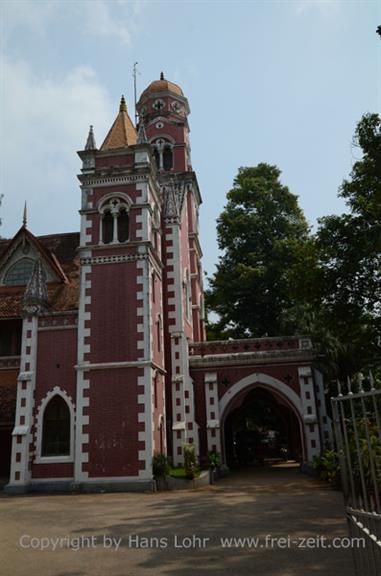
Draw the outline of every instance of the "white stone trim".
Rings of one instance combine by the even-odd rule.
[[[288,399],[300,417],[303,417],[302,403],[299,397],[288,385],[273,377],[263,373],[259,373],[255,372],[245,377],[236,383],[230,388],[225,393],[219,401],[219,410],[222,419],[225,415],[224,413],[228,405],[234,397],[246,388],[254,384],[263,384],[276,391]]]
[[[20,369],[17,392],[15,426],[13,431],[10,480],[9,485],[18,486],[25,486],[29,484],[31,477],[30,467],[29,465],[31,456],[30,447],[33,441],[32,429],[33,425],[34,393],[36,381],[38,333],[38,316],[24,318],[22,332],[22,341]],[[16,461],[16,454],[21,454],[20,461]],[[21,437],[21,443],[17,443],[17,437]],[[20,424],[21,417],[24,422]],[[23,383],[25,383],[25,389],[23,389]],[[30,368],[26,369],[28,363]],[[19,478],[15,479],[18,473]]]
[[[145,449],[138,451],[138,459],[145,462],[145,467],[139,470],[138,476],[142,479],[152,479],[152,473],[153,441],[153,426],[152,403],[152,381],[154,373],[152,369],[148,367],[144,369],[144,375],[139,377],[138,378],[138,387],[143,387],[144,393],[137,396],[137,402],[144,406],[144,412],[138,412],[138,423],[144,423],[145,430],[138,433],[138,441],[145,441]]]
[[[83,266],[102,264],[117,264],[126,262],[130,262],[146,260],[149,258],[148,254],[120,254],[122,255],[99,256],[81,257],[80,263]],[[111,246],[111,244],[108,244],[104,246]],[[116,246],[113,243],[112,246]],[[121,246],[124,244],[120,244]]]
[[[266,387],[274,391],[282,396],[286,399],[297,415],[300,428],[301,441],[303,454],[309,458],[309,453],[305,454],[306,450],[304,437],[305,427],[303,420],[303,408],[301,400],[297,393],[292,390],[288,385],[273,377],[263,373],[255,372],[243,378],[228,389],[219,401],[220,421],[224,422],[229,404],[240,392],[254,385]],[[223,427],[220,428],[223,432]]]
[[[218,389],[217,372],[207,372],[204,377],[205,397],[205,402],[207,426],[207,445],[208,451],[212,451],[214,446],[217,453],[221,453],[221,437],[219,432],[220,424],[219,404],[218,397]],[[212,413],[214,413],[214,417],[212,419]]]
[[[329,416],[327,412],[326,403],[326,398],[324,388],[324,384],[323,375],[318,369],[314,368],[313,373],[314,380],[315,384],[315,393],[317,404],[320,400],[320,405],[317,409],[319,420],[320,429],[322,434],[322,448],[326,443],[331,446],[333,445],[333,441],[332,420]]]
[[[108,193],[100,198],[97,203],[96,207],[99,212],[102,213],[103,209],[108,208],[104,206],[107,202],[113,198],[122,199],[123,199],[128,209],[129,210],[133,203],[133,201],[129,195],[127,193],[119,191],[115,191]]]
[[[56,386],[47,393],[40,403],[38,407],[35,421],[36,425],[36,455],[34,463],[38,464],[47,463],[53,463],[74,462],[74,443],[75,421],[75,411],[73,401],[66,391],[57,386]],[[43,420],[46,407],[51,399],[57,395],[62,397],[68,406],[70,413],[70,450],[69,455],[61,456],[42,456],[41,452],[42,448],[43,428]]]
[[[84,451],[83,445],[89,443],[89,435],[83,432],[83,426],[89,425],[89,416],[83,414],[84,408],[89,406],[89,398],[85,396],[85,391],[89,389],[90,385],[90,381],[84,377],[84,371],[80,369],[77,373],[76,404],[75,446],[74,452],[75,456],[74,471],[74,477],[77,482],[85,481],[88,477],[88,473],[83,471],[83,464],[88,462],[89,457],[88,453]],[[84,366],[89,362],[85,360],[85,354],[90,353],[90,344],[85,344],[85,338],[90,337],[90,329],[85,327],[85,322],[91,320],[91,313],[85,311],[85,306],[91,303],[91,296],[86,296],[86,290],[91,289],[91,280],[85,278],[93,271],[90,264],[82,264],[80,274],[80,294],[78,320],[78,346],[77,359],[78,365]],[[80,254],[85,258],[91,258],[91,252],[89,249]]]
[[[308,460],[312,461],[314,456],[320,455],[321,450],[321,446],[317,413],[317,409],[315,399],[314,385],[312,375],[312,371],[310,366],[298,367],[298,369],[301,400],[303,408],[303,416],[307,449]]]

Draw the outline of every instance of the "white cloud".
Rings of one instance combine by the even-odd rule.
[[[3,0],[0,5],[2,20],[2,30],[7,36],[16,30],[22,29],[26,29],[37,35],[44,35],[48,25],[55,14],[59,4],[53,0],[49,2],[36,0],[32,2],[31,0]]]
[[[342,1],[338,0],[297,0],[296,5],[296,14],[300,15],[308,11],[312,10],[316,11],[325,17],[331,17],[336,15],[340,10]]]
[[[119,39],[124,44],[128,44],[131,42],[132,22],[129,14],[129,10],[124,10],[124,18],[118,19],[112,8],[112,3],[101,0],[94,0],[85,4],[87,29],[91,34],[107,37],[111,37]],[[132,8],[132,12],[135,12],[132,5],[119,2],[120,7]]]
[[[91,34],[95,36],[115,39],[126,45],[131,43],[131,37],[137,28],[137,20],[141,15],[143,7],[143,2],[120,0],[115,2],[104,0],[79,0],[73,3],[55,0],[44,1],[34,0],[0,0],[0,6],[3,36],[7,38],[15,31],[26,30],[31,33],[43,36],[51,29],[52,20],[59,24],[63,16],[70,12],[75,20],[80,23],[79,30],[86,34]]]
[[[77,229],[79,225],[77,211],[80,205],[80,193],[76,176],[80,168],[80,162],[75,151],[83,148],[86,140],[89,124],[93,124],[99,147],[117,112],[117,104],[113,103],[91,68],[82,67],[74,68],[62,77],[42,76],[36,74],[26,62],[12,60],[4,55],[1,59],[1,73],[3,80],[1,87],[0,120],[3,136],[0,145],[0,156],[1,190],[4,194],[2,212],[3,223],[1,235],[12,236],[20,225],[23,202],[27,200],[30,207],[31,229],[37,233],[45,233]]]

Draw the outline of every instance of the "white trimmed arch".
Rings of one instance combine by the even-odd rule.
[[[219,412],[222,419],[224,417],[224,413],[229,403],[243,390],[256,384],[262,384],[276,392],[287,398],[301,418],[303,413],[302,408],[302,403],[300,397],[287,385],[281,381],[273,377],[263,373],[253,373],[240,380],[227,390],[220,400],[219,405]]]
[[[75,415],[75,410],[72,398],[68,395],[66,391],[57,386],[56,386],[47,393],[41,402],[37,410],[36,421],[36,456],[35,463],[65,463],[74,462],[74,437]],[[63,398],[69,408],[70,414],[70,451],[69,455],[61,456],[41,456],[42,448],[43,426],[44,413],[47,406],[51,399],[58,395]]]
[[[110,200],[114,198],[120,200],[124,204],[125,204],[128,209],[129,210],[133,202],[129,195],[124,192],[119,192],[115,191],[107,194],[101,197],[98,202],[97,205],[98,210],[101,212],[106,208]]]
[[[229,412],[229,407],[234,399],[242,392],[258,387],[266,389],[278,396],[284,399],[289,406],[294,411],[299,423],[303,459],[306,459],[306,450],[304,434],[303,409],[301,399],[297,393],[286,384],[279,380],[267,374],[255,372],[243,378],[230,387],[221,398],[219,402],[219,411],[221,427],[221,438],[225,462],[226,461],[225,448],[224,428],[226,417]]]

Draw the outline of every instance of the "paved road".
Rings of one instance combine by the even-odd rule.
[[[235,473],[215,485],[192,492],[187,491],[155,494],[124,494],[25,496],[0,498],[0,572],[1,576],[167,576],[209,576],[213,575],[250,576],[337,576],[342,574],[353,576],[351,554],[348,549],[318,548],[300,548],[294,542],[289,549],[287,537],[294,541],[308,537],[325,536],[330,544],[333,538],[346,536],[346,526],[343,518],[341,495],[318,482],[300,474],[296,468],[278,467],[270,470],[253,469]],[[223,537],[259,538],[250,545],[247,540],[242,547],[224,548],[221,541]],[[268,539],[282,537],[281,548]],[[112,550],[103,548],[104,536],[107,544],[114,542]],[[31,549],[31,546],[48,545],[47,550]],[[114,548],[121,542],[119,549]]]

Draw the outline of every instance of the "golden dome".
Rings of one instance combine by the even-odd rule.
[[[164,78],[164,74],[161,72],[160,79],[152,82],[144,91],[142,95],[146,95],[151,92],[153,93],[163,91],[167,91],[172,92],[180,96],[184,96],[181,88],[176,84]]]

